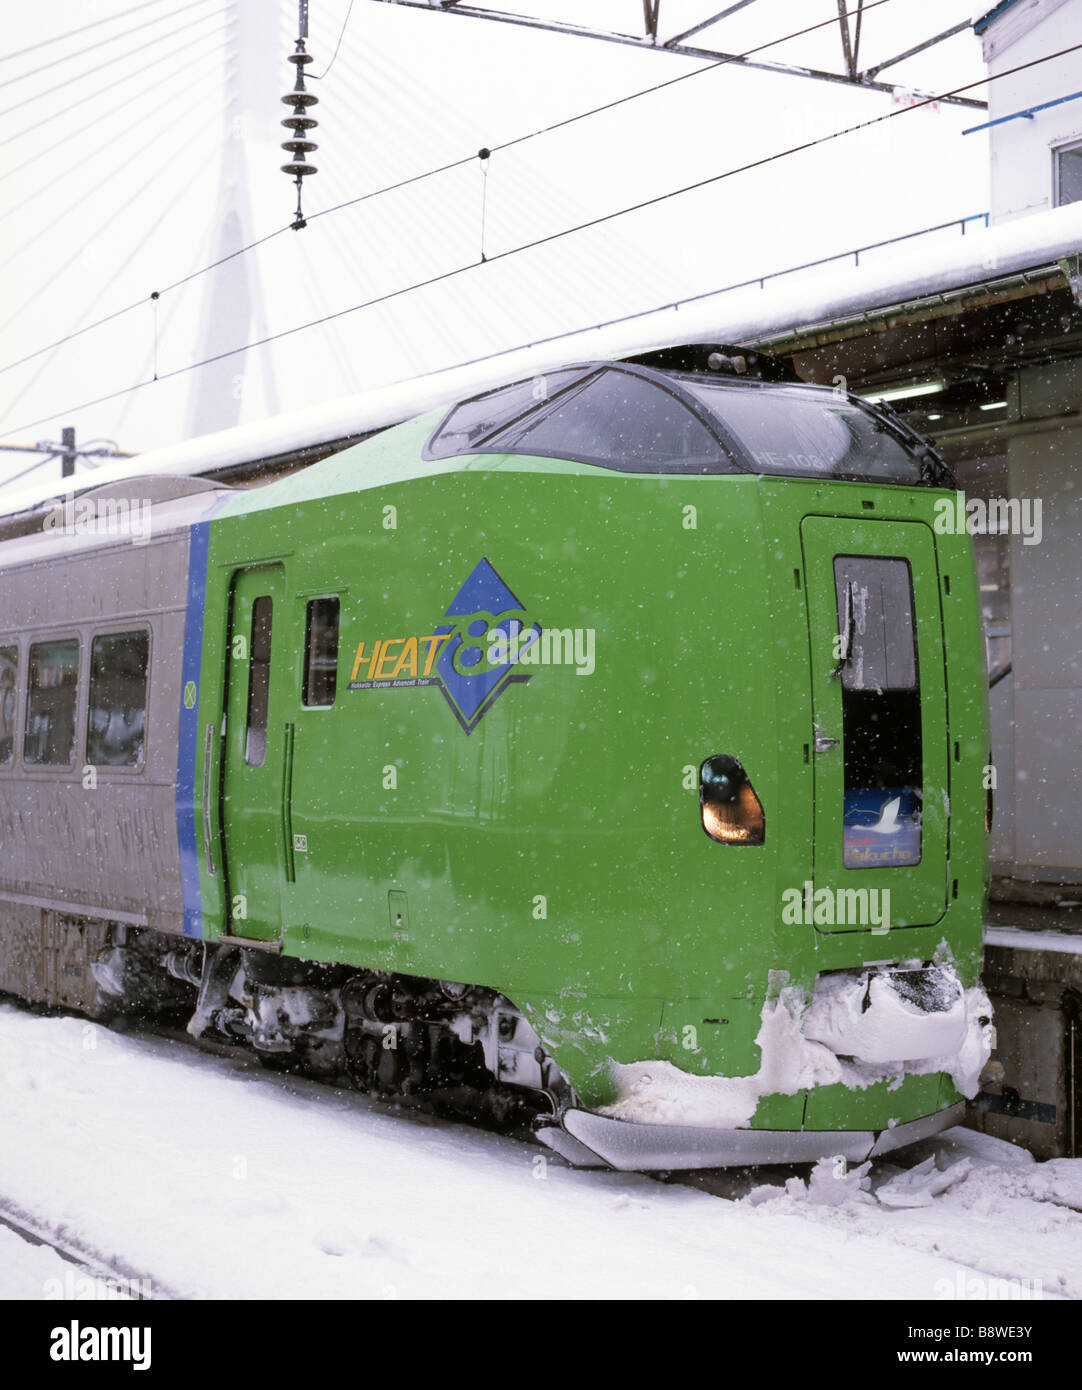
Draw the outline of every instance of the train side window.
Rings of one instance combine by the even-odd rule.
[[[32,644],[29,651],[24,761],[30,765],[68,766],[72,763],[75,745],[76,704],[79,657],[79,642],[76,637]]]
[[[261,596],[254,600],[252,612],[248,701],[245,752],[245,762],[252,767],[262,767],[266,758],[266,742],[269,707],[271,642],[272,632],[273,601],[270,596]]]
[[[334,704],[336,696],[340,616],[340,600],[336,597],[312,599],[307,605],[303,700],[306,707],[328,707]]]
[[[87,763],[96,766],[138,766],[144,753],[149,653],[149,631],[142,630],[104,635],[94,638],[91,647],[87,743]]]
[[[7,765],[13,761],[17,703],[18,652],[17,646],[0,646],[0,765]]]

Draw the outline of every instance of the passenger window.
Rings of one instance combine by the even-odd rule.
[[[340,601],[336,596],[311,600],[307,607],[303,702],[307,707],[328,707],[334,704],[336,695],[339,635]]]
[[[32,644],[29,655],[24,762],[34,765],[69,766],[73,760],[79,651],[79,639],[72,638]]]
[[[99,636],[92,641],[91,652],[87,747],[87,763],[96,766],[137,766],[142,760],[144,751],[149,651],[149,634],[146,630]]]
[[[265,763],[269,700],[273,600],[268,596],[261,596],[253,602],[252,620],[245,761],[250,767],[260,767]]]
[[[13,760],[17,702],[18,648],[14,646],[0,646],[0,765],[10,764]]]

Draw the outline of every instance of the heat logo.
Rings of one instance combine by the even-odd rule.
[[[594,668],[594,629],[541,629],[486,558],[481,560],[444,612],[444,620],[425,633],[357,644],[349,686],[350,691],[438,686],[467,735],[511,684],[527,682],[533,673],[522,668],[538,665],[573,665],[578,675],[590,675]]]

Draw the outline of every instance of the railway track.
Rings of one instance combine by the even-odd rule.
[[[142,1301],[170,1300],[179,1297],[177,1293],[163,1285],[154,1277],[136,1269],[120,1259],[105,1260],[100,1254],[85,1247],[75,1240],[0,1197],[0,1226],[12,1232],[26,1243],[50,1249],[83,1278],[94,1283],[84,1289],[73,1284],[71,1290],[65,1290],[62,1296],[66,1298],[110,1299],[115,1298]]]

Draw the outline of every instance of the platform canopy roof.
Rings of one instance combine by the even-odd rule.
[[[1082,300],[1082,204],[1074,204],[991,228],[945,229],[929,238],[918,237],[888,245],[860,259],[843,258],[764,281],[740,285],[594,328],[519,347],[476,362],[228,430],[112,464],[81,480],[83,486],[148,475],[213,476],[226,480],[237,473],[250,474],[253,460],[278,467],[331,453],[371,433],[503,383],[545,373],[568,363],[626,357],[674,344],[699,342],[788,346],[831,340],[843,327],[863,318],[869,325],[914,321],[933,312],[952,313],[1002,295],[1069,287]],[[11,513],[38,506],[59,496],[55,482],[40,480],[0,498],[4,511]]]

